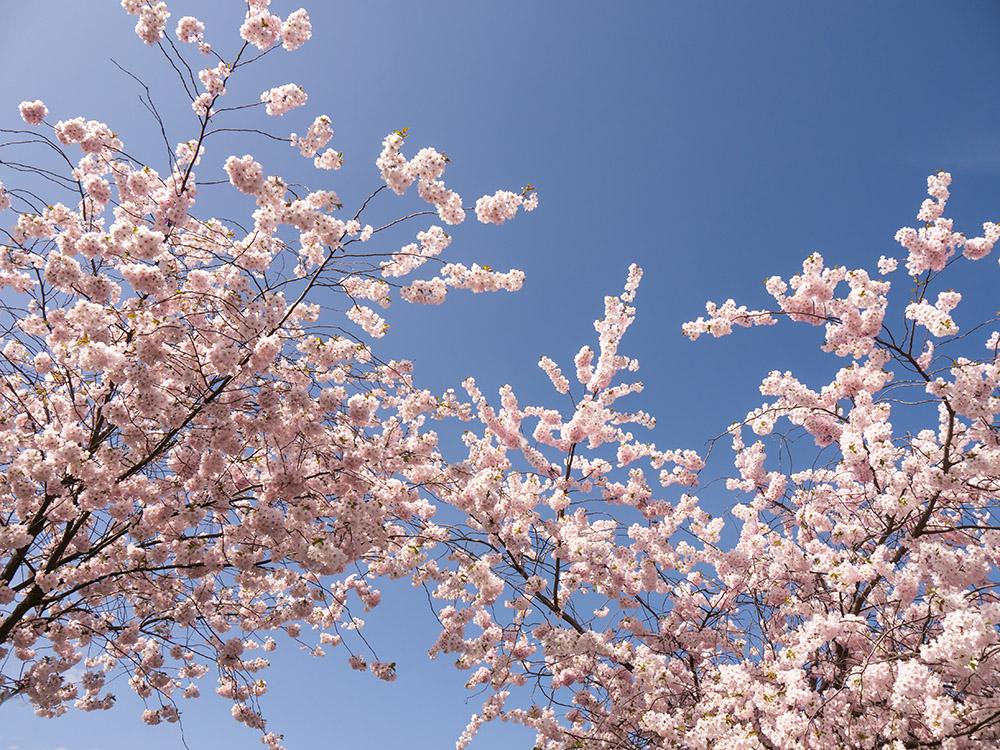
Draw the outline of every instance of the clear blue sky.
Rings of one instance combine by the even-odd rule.
[[[379,183],[373,163],[385,132],[408,125],[410,150],[433,144],[451,156],[447,182],[469,201],[483,193],[533,182],[542,196],[540,210],[501,228],[469,222],[455,234],[449,258],[524,269],[528,281],[518,295],[452,295],[445,307],[394,307],[382,352],[416,359],[420,382],[440,390],[474,374],[486,391],[508,381],[528,400],[552,394],[535,363],[543,352],[567,364],[580,344],[590,341],[603,296],[620,290],[629,261],[638,261],[648,272],[638,297],[639,317],[625,348],[642,360],[646,392],[634,404],[659,416],[656,440],[662,447],[700,446],[761,401],[756,386],[768,370],[792,368],[818,386],[838,363],[815,353],[819,332],[777,327],[693,345],[679,335],[680,323],[700,314],[705,298],[762,302],[761,280],[772,273],[791,274],[813,249],[836,263],[873,265],[880,254],[901,254],[891,238],[898,227],[913,221],[929,172],[946,167],[955,176],[950,214],[971,234],[1000,211],[1000,4],[993,2],[545,2],[309,2],[315,38],[297,53],[270,55],[254,83],[236,82],[226,104],[252,102],[263,88],[295,80],[309,91],[309,106],[267,124],[279,132],[302,131],[316,114],[329,113],[348,164],[341,173],[311,173],[289,148],[236,139],[209,143],[202,179],[228,155],[254,151],[273,172],[289,162],[312,187],[336,188],[349,208]],[[435,633],[423,597],[404,586],[386,586],[386,604],[368,618],[368,633],[382,657],[399,663],[399,680],[390,686],[349,670],[340,651],[315,661],[284,645],[270,674],[266,710],[290,747],[448,749],[480,702],[466,699],[463,672],[423,656]],[[42,97],[53,121],[80,115],[103,120],[121,132],[130,149],[159,165],[163,155],[136,100],[137,87],[110,64],[110,56],[146,77],[169,122],[171,143],[193,136],[193,119],[166,62],[131,33],[134,22],[113,1],[52,0],[46,3],[6,2],[0,10],[0,122],[16,127],[18,101]],[[0,750],[112,750],[181,748],[176,726],[144,727],[123,683],[116,711],[40,721],[22,704],[0,707]],[[259,747],[255,734],[230,720],[225,702],[209,697],[184,705],[186,744],[193,750]],[[188,12],[205,18],[210,40],[228,54],[233,48],[240,3],[173,2],[171,26]],[[996,265],[994,259],[971,281],[981,300],[959,308],[959,325],[997,303]],[[473,748],[530,748],[531,733],[504,726],[483,731]],[[251,204],[216,188],[221,213],[247,218]],[[299,5],[275,0],[273,11],[284,16]],[[384,217],[400,205],[386,200],[377,211]],[[0,179],[14,185],[15,177],[0,167]]]

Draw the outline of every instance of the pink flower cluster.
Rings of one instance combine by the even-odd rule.
[[[369,307],[361,305],[355,305],[347,310],[346,314],[349,319],[360,327],[370,336],[374,338],[380,338],[385,335],[389,327],[384,318],[379,315]]]
[[[314,166],[319,169],[332,170],[336,170],[340,169],[343,163],[343,154],[332,149],[327,149],[322,153],[314,158]]]
[[[412,243],[405,246],[392,255],[392,260],[381,263],[381,272],[384,277],[398,277],[407,275],[421,266],[429,259],[437,256],[449,246],[452,240],[451,236],[438,226],[432,226],[425,231],[418,233],[417,238],[419,244]]]
[[[375,163],[388,187],[401,196],[414,181],[418,181],[418,192],[422,199],[436,207],[440,219],[446,223],[453,225],[462,223],[466,217],[459,194],[447,188],[439,178],[443,175],[448,159],[433,148],[422,148],[411,160],[407,160],[401,151],[407,133],[406,129],[388,134],[383,141],[383,149]]]
[[[42,123],[48,111],[44,103],[40,100],[35,100],[31,101],[22,101],[19,106],[19,112],[21,117],[26,124],[33,125],[38,125]]]
[[[265,103],[267,114],[273,116],[282,116],[289,111],[305,104],[308,98],[306,93],[298,84],[289,83],[281,86],[272,88],[262,93],[259,100]]]
[[[61,144],[78,144],[85,153],[100,155],[105,158],[110,158],[113,151],[120,150],[122,144],[115,133],[104,123],[94,120],[85,120],[81,116],[70,120],[60,121],[54,126],[56,136]]]
[[[212,97],[222,96],[226,93],[225,86],[226,81],[231,73],[229,66],[224,62],[220,62],[216,66],[199,71],[198,76],[206,90],[206,94]]]
[[[293,132],[290,137],[291,145],[299,150],[303,157],[312,157],[332,139],[333,135],[330,118],[325,115],[320,115],[312,123],[304,136],[299,136]]]
[[[965,257],[971,260],[979,260],[987,256],[992,250],[994,246],[1000,238],[1000,224],[993,222],[985,222],[983,225],[983,236],[967,239],[965,243],[964,252]]]
[[[826,327],[826,350],[845,356],[859,356],[870,351],[881,328],[887,306],[888,282],[873,280],[864,269],[849,270],[844,267],[827,268],[820,253],[813,253],[803,263],[803,274],[791,277],[787,282],[776,275],[765,280],[765,287],[778,304],[779,310],[751,310],[730,300],[719,306],[710,302],[705,306],[710,318],[699,318],[682,326],[682,332],[694,341],[705,332],[717,337],[730,334],[734,325],[745,327],[775,324],[777,315],[785,315],[792,320]],[[837,297],[838,287],[845,282],[848,288],[845,296]]]
[[[178,22],[175,33],[179,40],[186,43],[195,43],[202,42],[204,38],[205,24],[194,16],[184,16]]]
[[[885,256],[880,256],[877,265],[880,274],[887,275],[893,272],[897,269],[898,261],[894,258],[888,258]]]
[[[945,171],[928,177],[928,192],[931,197],[923,202],[917,218],[925,223],[923,227],[916,229],[908,227],[900,229],[895,238],[909,253],[906,265],[911,275],[918,276],[927,271],[941,271],[958,248],[963,248],[964,255],[971,260],[979,260],[988,255],[1000,237],[1000,224],[986,221],[983,225],[983,236],[967,239],[964,234],[953,231],[953,221],[942,216],[950,195],[948,187],[951,183],[951,175]]]
[[[490,196],[483,196],[477,200],[475,209],[478,220],[483,223],[491,223],[500,225],[514,217],[519,208],[523,207],[525,211],[529,212],[535,209],[538,204],[537,192],[532,192],[527,195],[523,192],[519,194],[501,190]]]
[[[264,186],[264,175],[262,166],[254,160],[252,156],[248,154],[240,158],[233,156],[228,157],[225,163],[224,168],[232,185],[242,192],[256,196]]]
[[[148,45],[156,44],[163,36],[166,23],[170,15],[166,3],[159,0],[121,0],[121,6],[128,14],[139,16],[135,28],[136,34]]]
[[[959,329],[949,313],[961,302],[961,295],[953,290],[939,293],[937,300],[933,306],[925,300],[909,304],[905,311],[906,318],[927,329],[932,335],[939,337],[957,334]]]
[[[289,15],[282,26],[283,47],[289,51],[296,50],[312,37],[312,30],[310,18],[305,9],[300,8]]]
[[[270,13],[265,7],[256,12],[249,12],[244,22],[240,28],[240,36],[246,41],[261,50],[266,50],[275,44],[281,37],[282,23],[281,18]]]

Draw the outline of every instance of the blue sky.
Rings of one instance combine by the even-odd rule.
[[[342,172],[316,174],[287,147],[238,138],[209,142],[203,180],[229,155],[252,151],[271,170],[339,193],[349,209],[379,184],[373,161],[388,130],[410,127],[409,150],[432,144],[449,154],[448,184],[467,198],[532,182],[540,191],[540,209],[501,228],[469,222],[455,233],[450,259],[524,269],[528,281],[517,295],[452,295],[445,307],[394,306],[382,353],[415,359],[421,383],[440,390],[474,374],[485,391],[510,382],[525,400],[552,400],[547,381],[535,365],[541,353],[567,364],[582,343],[590,343],[604,294],[617,293],[633,260],[647,269],[638,298],[639,316],[624,349],[642,360],[646,392],[634,403],[659,417],[658,444],[699,447],[761,401],[756,386],[769,369],[793,369],[814,387],[826,382],[840,363],[817,352],[819,332],[781,326],[693,344],[680,336],[680,323],[698,316],[707,298],[762,303],[762,278],[795,273],[806,254],[818,249],[832,262],[873,268],[880,254],[902,255],[891,238],[898,227],[913,222],[930,172],[946,167],[955,175],[949,212],[970,235],[1000,210],[999,4],[992,2],[775,3],[665,2],[313,2],[310,6],[316,37],[297,53],[269,56],[250,81],[234,81],[227,105],[254,101],[262,89],[294,80],[309,92],[309,106],[266,124],[276,132],[303,131],[316,114],[329,113],[348,163]],[[422,593],[393,584],[367,630],[383,658],[399,662],[399,680],[390,686],[349,670],[341,653],[314,660],[284,646],[270,675],[266,709],[291,748],[399,747],[426,750],[450,747],[478,702],[466,699],[463,673],[423,656],[435,632]],[[52,121],[80,115],[107,121],[132,150],[159,165],[163,154],[136,99],[138,88],[109,62],[111,57],[145,77],[167,119],[171,143],[193,136],[194,119],[165,60],[138,40],[117,2],[7,3],[0,12],[0,122],[17,127],[16,104],[23,99],[45,99]],[[0,707],[0,750],[124,750],[140,743],[149,750],[181,747],[176,727],[144,728],[123,684],[117,711],[45,721],[20,704]],[[259,747],[256,736],[230,719],[225,703],[210,697],[185,705],[185,739],[190,749]],[[234,47],[241,3],[174,2],[172,22],[190,12],[207,20],[209,39],[228,55]],[[996,265],[991,259],[980,273],[964,275],[975,297],[958,310],[958,324],[973,322],[997,302]],[[530,733],[505,726],[484,730],[475,748],[530,747]],[[227,216],[249,217],[251,202],[206,188],[203,199]],[[411,204],[384,200],[375,216],[392,217]],[[275,0],[273,10],[283,17],[299,5]],[[0,180],[16,183],[0,166]]]

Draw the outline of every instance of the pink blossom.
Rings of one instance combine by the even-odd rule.
[[[292,51],[300,47],[312,37],[312,28],[309,16],[305,9],[300,8],[289,15],[282,26],[281,34],[283,39],[283,45],[286,50]]]
[[[243,39],[261,50],[267,49],[273,45],[280,39],[282,28],[282,23],[279,17],[270,13],[266,9],[262,9],[258,12],[248,14],[240,29],[240,35]]]
[[[385,335],[389,327],[384,318],[375,313],[370,307],[355,305],[347,310],[346,314],[348,318],[359,326],[370,336],[374,338],[380,338]]]
[[[242,192],[253,195],[259,194],[264,184],[264,175],[262,166],[254,160],[252,156],[248,154],[238,158],[231,155],[226,161],[224,167],[231,184]]]
[[[983,236],[968,239],[965,244],[964,253],[965,257],[971,260],[980,260],[989,254],[998,240],[1000,240],[1000,224],[993,222],[985,222],[983,225]]]
[[[290,110],[304,105],[308,97],[305,91],[296,84],[291,83],[270,89],[261,94],[260,101],[266,103],[266,111],[269,116],[281,116]]]
[[[311,124],[305,136],[299,136],[294,133],[290,135],[291,145],[298,148],[303,157],[312,157],[331,140],[333,133],[330,118],[325,115],[320,115]]]
[[[884,256],[879,256],[878,265],[879,274],[886,275],[895,271],[897,267],[897,260],[894,258],[888,258]]]
[[[178,22],[175,33],[179,40],[186,43],[195,43],[203,41],[205,29],[205,24],[194,16],[184,16]]]
[[[128,13],[139,17],[135,27],[136,34],[148,45],[156,44],[163,36],[164,29],[170,14],[165,2],[154,0],[147,2],[140,0],[121,0],[121,6]]]
[[[225,86],[226,81],[231,73],[228,65],[223,62],[219,62],[216,66],[199,71],[198,76],[205,88],[207,94],[213,97],[224,95],[226,91]]]
[[[476,214],[479,221],[483,223],[493,223],[499,225],[513,218],[523,201],[521,197],[509,191],[498,191],[491,196],[483,196],[476,201]]]
[[[938,301],[932,306],[925,299],[917,303],[912,303],[907,306],[905,313],[907,319],[912,320],[929,331],[933,335],[938,337],[957,334],[959,329],[952,319],[950,312],[960,302],[961,296],[955,292],[943,292],[938,295]]]
[[[38,125],[42,123],[48,111],[44,103],[40,100],[36,100],[30,101],[22,101],[19,106],[19,112],[21,117],[26,124],[33,125]]]

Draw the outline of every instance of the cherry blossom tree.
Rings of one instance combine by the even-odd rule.
[[[178,720],[177,698],[199,695],[199,679],[212,669],[236,719],[261,731],[268,746],[279,746],[278,735],[267,732],[257,703],[267,684],[260,676],[279,630],[305,644],[302,626],[319,631],[307,646],[318,655],[361,627],[356,612],[379,602],[365,567],[412,536],[403,523],[431,517],[435,509],[418,490],[442,480],[435,433],[423,423],[461,409],[454,392],[436,396],[413,386],[410,362],[380,360],[368,342],[389,328],[379,311],[398,297],[414,303],[441,303],[450,288],[480,292],[519,289],[524,274],[440,260],[452,239],[442,226],[461,224],[467,216],[461,197],[442,180],[449,159],[431,147],[406,157],[406,130],[388,134],[376,162],[382,185],[347,214],[337,192],[294,186],[249,155],[222,153],[208,179],[199,177],[202,162],[235,131],[287,142],[290,157],[311,159],[320,179],[342,166],[328,115],[318,115],[304,134],[276,135],[238,124],[241,111],[257,106],[274,119],[307,104],[307,93],[294,82],[266,89],[257,102],[223,105],[230,82],[259,68],[259,60],[276,49],[295,50],[311,38],[311,21],[304,9],[280,19],[260,0],[248,3],[235,50],[226,53],[196,17],[182,17],[171,36],[165,3],[124,0],[140,39],[165,54],[190,102],[191,139],[170,146],[164,163],[154,166],[129,151],[111,125],[77,116],[52,122],[45,102],[28,100],[19,106],[25,128],[6,129],[4,147],[30,154],[13,164],[26,183],[0,188],[3,211],[0,458],[0,701],[21,694],[44,716],[113,706],[108,679],[127,673],[131,687],[147,704],[146,723]],[[500,224],[538,203],[531,188],[481,197],[474,208],[480,222]],[[214,217],[203,209],[221,181],[256,200],[248,226]],[[413,185],[428,207],[373,227],[366,213],[387,195],[406,193]],[[388,247],[387,230],[409,228],[417,220],[426,222],[404,246]],[[393,679],[392,665],[372,664],[377,676]],[[315,297],[324,289],[337,302],[324,309]],[[142,102],[162,124],[148,87]],[[38,184],[61,194],[42,200]],[[419,268],[433,265],[438,271],[414,277]]]
[[[493,402],[468,378],[463,393],[421,390],[412,363],[377,356],[390,302],[441,303],[451,289],[516,291],[524,274],[442,260],[452,238],[441,226],[460,224],[473,209],[479,222],[501,224],[538,205],[534,188],[494,192],[468,207],[443,180],[448,157],[428,147],[407,158],[408,131],[389,133],[375,164],[382,186],[349,205],[331,190],[307,190],[273,175],[254,156],[227,153],[223,132],[287,140],[291,157],[311,159],[320,176],[341,166],[329,116],[316,117],[303,135],[275,135],[239,125],[240,112],[256,106],[275,118],[311,104],[300,85],[263,83],[259,101],[227,105],[226,87],[280,47],[293,52],[313,34],[307,11],[275,16],[266,0],[250,0],[231,53],[196,18],[182,17],[171,34],[165,3],[123,0],[141,38],[175,65],[192,108],[193,139],[171,146],[159,171],[128,151],[111,126],[77,117],[51,123],[45,103],[29,100],[2,147],[34,151],[50,161],[17,162],[28,187],[9,185],[0,192],[5,246],[0,257],[3,306],[0,516],[0,687],[4,699],[22,695],[43,716],[113,707],[108,679],[126,673],[150,724],[175,721],[211,671],[234,716],[280,748],[280,717],[263,718],[269,654],[289,637],[317,655],[341,645],[352,667],[391,681],[396,668],[363,648],[358,613],[380,603],[379,580],[401,578],[430,589],[441,628],[429,656],[449,655],[483,703],[456,744],[466,748],[484,723],[500,719],[529,727],[544,750],[691,748],[988,748],[1000,741],[998,545],[1000,327],[993,321],[958,321],[961,294],[944,286],[953,264],[983,261],[1000,237],[1000,224],[986,222],[981,236],[966,237],[944,216],[951,176],[932,174],[916,227],[897,233],[909,279],[889,256],[852,271],[810,254],[798,275],[765,282],[775,305],[754,310],[728,299],[682,329],[690,339],[788,320],[824,328],[822,350],[843,363],[832,382],[817,387],[775,370],[760,384],[765,403],[725,429],[736,472],[725,479],[726,514],[712,517],[694,493],[708,471],[708,451],[659,447],[635,434],[654,427],[654,416],[619,405],[643,388],[621,346],[633,318],[642,269],[630,267],[622,294],[606,297],[594,347],[583,346],[566,372],[546,356],[538,363],[554,389],[553,405],[523,405],[509,386]],[[203,209],[226,184],[255,200],[246,228]],[[372,206],[414,186],[427,207],[376,226],[366,223]],[[433,420],[466,421],[463,461],[445,461]],[[803,436],[784,463],[776,462],[774,446],[792,434]],[[38,183],[63,192],[65,203],[38,198]],[[421,228],[402,245],[384,244],[418,222]]]
[[[464,747],[483,723],[497,718],[534,728],[539,748],[966,748],[994,747],[1000,739],[1000,603],[996,593],[1000,535],[997,498],[1000,487],[1000,333],[995,319],[960,330],[954,314],[962,294],[941,288],[950,266],[986,258],[1000,237],[1000,224],[986,222],[981,237],[966,238],[944,215],[951,176],[943,171],[928,178],[929,195],[916,216],[924,226],[900,229],[895,238],[902,247],[914,290],[896,326],[888,312],[896,258],[879,257],[877,273],[828,265],[819,254],[809,255],[797,276],[766,279],[775,307],[752,310],[728,300],[682,328],[689,338],[726,336],[737,326],[774,325],[781,317],[824,328],[823,351],[845,362],[831,383],[812,388],[788,372],[772,371],[759,387],[766,401],[727,429],[737,473],[726,480],[727,514],[712,517],[693,493],[707,464],[695,450],[661,449],[632,432],[654,426],[650,414],[620,410],[618,400],[643,388],[641,383],[618,377],[639,367],[618,348],[635,315],[633,303],[641,272],[633,265],[623,294],[605,299],[605,316],[595,323],[599,347],[579,349],[571,378],[546,356],[539,361],[565,407],[523,406],[507,386],[494,407],[470,379],[465,385],[483,428],[465,437],[470,453],[443,498],[469,516],[462,528],[452,529],[454,567],[425,566],[438,585],[443,630],[431,653],[452,652],[487,696],[458,745]],[[807,438],[814,450],[795,449],[779,464],[768,447],[782,426]],[[545,697],[523,705],[513,688],[530,683]]]

